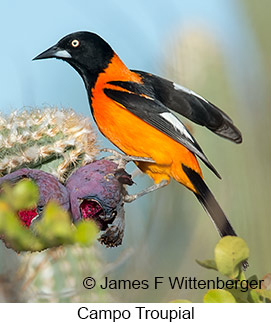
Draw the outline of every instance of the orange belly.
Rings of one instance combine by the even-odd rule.
[[[94,96],[93,105],[94,117],[99,129],[103,134],[107,138],[122,151],[129,155],[152,158],[156,163],[136,162],[137,166],[145,173],[152,177],[156,184],[163,180],[170,180],[171,177],[183,184],[193,191],[196,191],[190,181],[182,169],[181,163],[191,168],[200,174],[201,172],[199,165],[194,155],[185,147],[134,115],[120,105],[103,95],[99,95],[99,100]]]
[[[183,170],[181,164],[191,168],[202,176],[201,170],[195,156],[185,147],[134,115],[121,105],[115,102],[106,96],[103,91],[104,87],[111,87],[107,83],[111,80],[120,80],[136,82],[142,82],[139,75],[130,71],[115,54],[111,62],[105,72],[100,74],[99,78],[92,92],[93,97],[92,101],[93,115],[99,129],[103,134],[107,138],[115,145],[126,154],[141,157],[148,157],[153,159],[156,163],[136,162],[137,166],[145,173],[149,175],[156,183],[173,178],[195,192],[196,191],[194,187]]]

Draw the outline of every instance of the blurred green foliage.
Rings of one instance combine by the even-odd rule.
[[[35,183],[28,179],[24,179],[13,186],[3,184],[0,196],[0,238],[4,240],[7,248],[0,248],[0,302],[101,302],[111,300],[108,292],[97,288],[93,291],[86,290],[81,283],[86,276],[94,276],[98,281],[102,279],[103,273],[106,268],[102,262],[94,245],[98,231],[96,225],[90,221],[85,221],[75,226],[71,222],[69,214],[54,202],[49,202],[38,219],[33,221],[30,228],[23,226],[17,214],[18,210],[36,207],[39,198],[38,189]],[[17,253],[13,252],[10,248],[14,249]]]
[[[21,209],[30,209],[34,208],[39,198],[39,190],[37,186],[34,182],[29,179],[23,179],[17,183],[13,189],[9,185],[5,185],[5,189],[4,191],[5,195],[4,198],[8,203],[10,205],[17,211]]]
[[[38,188],[34,182],[28,179],[23,179],[13,187],[7,184],[3,185],[3,191],[0,197],[0,233],[4,239],[8,246],[12,247],[15,251],[40,251],[49,248],[77,243],[88,246],[93,243],[98,232],[97,227],[94,222],[88,221],[81,222],[75,227],[71,222],[70,215],[58,205],[54,202],[49,202],[45,207],[41,215],[39,215],[38,220],[34,220],[29,229],[22,225],[16,213],[20,210],[26,210],[31,209],[37,205],[39,194]]]
[[[240,264],[249,257],[249,250],[247,245],[244,240],[238,237],[226,236],[218,242],[215,248],[215,261],[217,269],[220,273],[233,279],[240,275],[241,269]]]
[[[212,289],[214,290],[209,290],[204,296],[204,300],[203,298],[204,303],[236,303],[236,301],[232,294],[229,292],[225,290],[221,289]]]
[[[215,259],[202,261],[197,261],[198,264],[207,269],[214,270],[227,277],[227,282],[224,289],[211,289],[204,295],[203,300],[206,303],[234,303],[238,302],[243,303],[260,303],[271,302],[270,275],[269,273],[263,278],[261,284],[256,274],[246,279],[244,271],[242,269],[244,263],[247,259],[249,255],[249,249],[245,241],[239,237],[227,236],[219,241],[216,246],[214,252]],[[183,302],[186,300],[175,300],[175,302]]]

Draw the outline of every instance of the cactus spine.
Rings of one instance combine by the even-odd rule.
[[[16,111],[8,116],[0,115],[0,177],[23,167],[36,168],[49,172],[56,176],[62,183],[75,168],[82,166],[94,160],[98,152],[98,147],[96,143],[96,137],[90,123],[89,119],[81,116],[77,114],[71,109],[43,108],[45,109],[26,109],[21,112]]]

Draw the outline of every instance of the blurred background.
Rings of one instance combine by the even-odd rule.
[[[31,62],[32,58],[55,43],[66,34],[80,30],[94,31],[108,41],[128,67],[146,71],[171,79],[197,92],[229,114],[242,132],[244,140],[241,145],[232,144],[195,125],[191,125],[191,130],[208,157],[223,177],[221,182],[203,166],[203,170],[206,181],[240,236],[246,240],[251,251],[250,264],[247,275],[257,274],[260,278],[270,271],[271,221],[269,206],[271,189],[270,164],[271,152],[270,107],[271,43],[269,38],[271,1],[265,0],[260,1],[246,0],[166,0],[109,1],[105,0],[57,1],[48,0],[44,2],[15,0],[11,3],[2,1],[0,5],[1,18],[0,65],[0,111],[6,114],[25,107],[41,107],[46,106],[71,107],[83,115],[90,115],[86,91],[80,78],[74,70],[62,62],[54,60]],[[205,291],[171,290],[166,286],[159,289],[115,291],[107,292],[82,291],[82,278],[88,276],[101,277],[106,274],[112,279],[152,280],[154,276],[194,276],[198,279],[213,278],[217,273],[208,271],[198,266],[194,259],[213,258],[213,249],[219,238],[213,225],[192,193],[173,181],[168,187],[146,196],[126,207],[126,229],[123,245],[115,249],[106,249],[98,243],[89,250],[73,247],[54,253],[43,252],[38,254],[20,256],[0,244],[0,301],[72,301],[167,302],[178,297],[200,302]],[[136,179],[136,191],[152,183],[145,175]],[[112,147],[110,143],[99,135],[101,146]]]

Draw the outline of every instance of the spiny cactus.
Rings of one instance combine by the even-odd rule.
[[[43,108],[45,109],[31,109],[20,112],[17,111],[7,116],[0,115],[0,176],[14,171],[22,167],[37,168],[47,171],[56,176],[63,183],[67,177],[75,168],[86,164],[93,161],[98,152],[98,148],[96,142],[96,138],[88,118],[80,116],[71,109]]]
[[[99,152],[89,120],[76,115],[72,110],[46,108],[42,110],[26,110],[20,113],[16,111],[8,117],[0,119],[0,133],[1,137],[0,152],[0,173],[5,174],[0,180],[0,185],[4,182],[10,182],[15,183],[24,177],[31,179],[36,183],[40,194],[40,200],[33,207],[26,209],[17,208],[17,213],[22,224],[28,227],[32,227],[32,223],[41,218],[43,208],[51,200],[55,200],[67,210],[71,206],[71,217],[74,224],[83,219],[92,219],[99,227],[101,231],[105,231],[99,240],[107,246],[116,246],[122,243],[124,227],[124,204],[123,195],[125,191],[123,184],[133,185],[130,175],[122,168],[118,169],[118,164],[105,159],[95,161],[94,158]],[[60,183],[66,184],[66,188]],[[56,175],[56,179],[52,174]]]
[[[38,253],[27,253],[16,255],[20,263],[16,273],[10,272],[4,275],[0,275],[0,301],[1,299],[1,291],[3,291],[5,298],[5,302],[75,302],[112,302],[113,300],[108,290],[99,288],[99,283],[102,283],[103,276],[108,270],[113,271],[120,265],[118,262],[106,265],[95,246],[84,248],[77,245],[72,245],[43,251]],[[94,276],[97,282],[97,286],[92,290],[85,289],[82,283],[84,278],[89,276]]]
[[[32,238],[37,242],[51,245],[50,234],[56,238],[61,233],[65,239],[70,237],[72,241],[70,247],[64,243],[62,247],[50,248],[38,253],[32,253],[26,252],[14,255],[0,244],[0,254],[3,249],[6,253],[3,263],[7,264],[6,269],[0,269],[0,282],[6,282],[0,290],[0,300],[2,292],[6,301],[21,302],[30,301],[39,302],[60,301],[71,302],[75,301],[79,302],[110,301],[110,296],[107,291],[98,288],[90,292],[82,287],[83,278],[90,275],[99,279],[103,274],[104,262],[99,257],[95,247],[85,243],[85,235],[94,242],[97,232],[91,236],[91,232],[85,229],[92,224],[88,221],[78,224],[76,231],[73,226],[67,227],[63,225],[60,209],[55,211],[57,223],[52,219],[52,208],[44,211],[40,221],[32,221],[31,208],[29,212],[20,212],[19,217],[25,226],[18,223],[20,232],[24,231],[23,241],[29,241],[24,238],[26,234],[34,234],[26,227],[30,224],[38,225],[33,228],[36,235]],[[66,193],[62,194],[63,186],[54,179],[53,189],[50,180],[50,176],[40,171],[41,169],[54,175],[63,183],[75,169],[93,161],[99,152],[95,136],[88,118],[79,117],[72,109],[67,110],[52,108],[46,108],[41,110],[36,109],[20,112],[15,112],[9,116],[0,116],[0,183],[2,175],[11,180],[18,174],[25,175],[29,178],[25,172],[36,175],[32,179],[38,186],[43,199],[39,199],[37,206],[41,206],[54,196],[56,190],[60,189],[60,204],[67,209],[66,198]],[[20,265],[15,266],[10,262],[11,256],[16,257]],[[34,250],[23,245],[20,250]],[[38,181],[38,172],[43,173],[41,181]],[[41,222],[45,219],[47,214],[47,222]],[[18,231],[16,231],[14,236],[16,239]],[[43,232],[41,240],[37,241]],[[53,224],[49,226],[49,219]],[[88,245],[88,247],[81,247],[81,245]],[[79,240],[80,244],[74,244]],[[4,208],[7,203],[3,203]],[[27,170],[22,168],[31,168]]]

